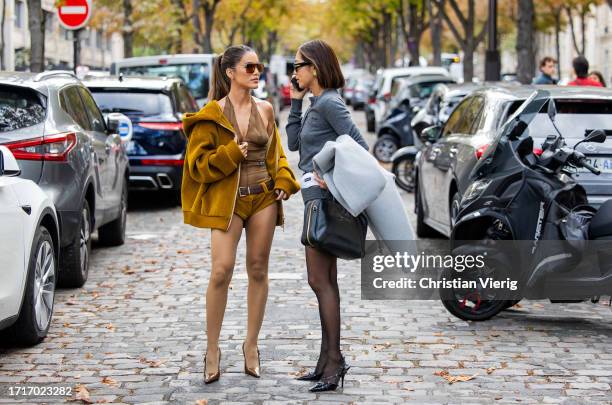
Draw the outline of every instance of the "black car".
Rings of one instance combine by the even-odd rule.
[[[129,117],[133,124],[133,137],[126,147],[131,169],[129,186],[131,190],[161,191],[176,203],[180,203],[182,171],[186,146],[186,139],[182,127],[182,114],[199,110],[197,103],[190,93],[188,88],[180,78],[152,77],[110,77],[85,79],[84,83],[90,90],[102,110],[112,112],[121,112]]]
[[[42,73],[0,72],[0,143],[8,147],[19,161],[22,171],[20,177],[27,178],[38,184],[50,197],[56,208],[59,219],[61,246],[58,284],[67,287],[80,287],[87,281],[91,248],[91,235],[97,228],[100,243],[108,245],[124,244],[127,207],[127,180],[130,174],[125,148],[120,137],[118,123],[109,116],[105,118],[89,91],[73,73],[61,71],[50,71]]]
[[[415,200],[415,208],[417,216],[417,233],[419,237],[433,236],[436,231],[449,236],[461,201],[470,183],[469,175],[476,164],[496,138],[498,130],[507,119],[539,86],[497,85],[476,91],[464,99],[455,109],[444,126],[434,126],[423,130],[422,137],[428,141],[417,156]],[[556,124],[569,143],[575,143],[594,129],[603,129],[612,135],[612,91],[607,89],[579,87],[557,87],[547,88],[555,102],[558,112]],[[573,176],[586,189],[590,203],[596,207],[612,196],[612,137],[601,144],[582,143],[577,149],[585,153],[591,164],[602,171],[600,177],[584,170]],[[534,139],[534,148],[538,149],[549,135],[556,132],[542,111],[531,123],[528,134]]]
[[[414,134],[412,130],[411,123],[414,116],[423,107],[436,85],[443,83],[455,83],[452,78],[442,75],[427,75],[423,76],[416,76],[394,81],[392,91],[394,95],[389,103],[389,111],[377,134],[378,139],[372,149],[375,157],[382,162],[390,162],[394,153],[403,146],[414,145]]]

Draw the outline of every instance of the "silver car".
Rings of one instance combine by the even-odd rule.
[[[127,208],[127,187],[129,175],[128,160],[119,133],[119,121],[109,118],[105,119],[87,88],[70,72],[52,71],[42,73],[0,72],[0,143],[9,148],[21,166],[21,176],[37,183],[53,202],[58,213],[60,230],[60,264],[57,283],[67,287],[80,287],[85,283],[88,273],[92,231],[98,229],[100,243],[108,245],[118,245],[124,243]]]

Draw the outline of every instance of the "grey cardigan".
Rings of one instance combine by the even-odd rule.
[[[340,135],[347,134],[365,149],[370,149],[352,120],[351,115],[340,95],[336,89],[326,89],[318,96],[310,97],[311,105],[302,118],[302,99],[291,99],[291,108],[286,127],[289,150],[294,151],[299,150],[300,158],[298,167],[305,172],[309,172],[313,170],[312,158],[321,150],[327,141],[334,141]]]

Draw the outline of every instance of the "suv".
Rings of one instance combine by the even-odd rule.
[[[110,118],[105,119],[87,88],[71,72],[51,71],[38,74],[17,72],[0,72],[0,143],[9,148],[16,159],[20,161],[21,176],[38,184],[49,196],[56,208],[59,218],[61,241],[60,267],[58,277],[58,284],[68,287],[81,287],[87,280],[91,247],[91,235],[97,227],[100,243],[108,245],[119,245],[124,243],[127,211],[127,180],[129,176],[128,160],[118,131],[118,122]]]
[[[104,78],[85,78],[84,83],[90,90],[102,111],[123,113],[131,119],[133,124],[133,137],[126,147],[131,169],[129,190],[162,191],[176,203],[180,205],[182,170],[187,140],[182,128],[182,115],[187,112],[194,112],[199,110],[198,106],[184,82],[180,78],[134,77],[113,76]]]

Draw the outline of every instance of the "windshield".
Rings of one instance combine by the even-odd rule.
[[[492,144],[488,147],[483,155],[473,169],[470,176],[473,180],[497,168],[497,166],[506,164],[509,160],[502,158],[496,159],[497,155],[509,153],[515,153],[507,147],[517,141],[525,134],[525,131],[549,99],[550,93],[545,90],[537,90],[530,95],[505,122],[501,127]],[[507,146],[505,148],[499,145]]]
[[[101,111],[104,112],[120,112],[128,115],[132,114],[145,115],[173,114],[171,101],[168,95],[157,92],[148,92],[124,90],[116,91],[103,90],[103,91],[90,88],[93,96]]]
[[[210,66],[206,63],[194,63],[192,64],[175,64],[163,65],[141,66],[122,67],[118,70],[125,75],[133,75],[178,77],[182,78],[189,88],[195,99],[202,99],[207,97],[209,89],[210,73]]]

